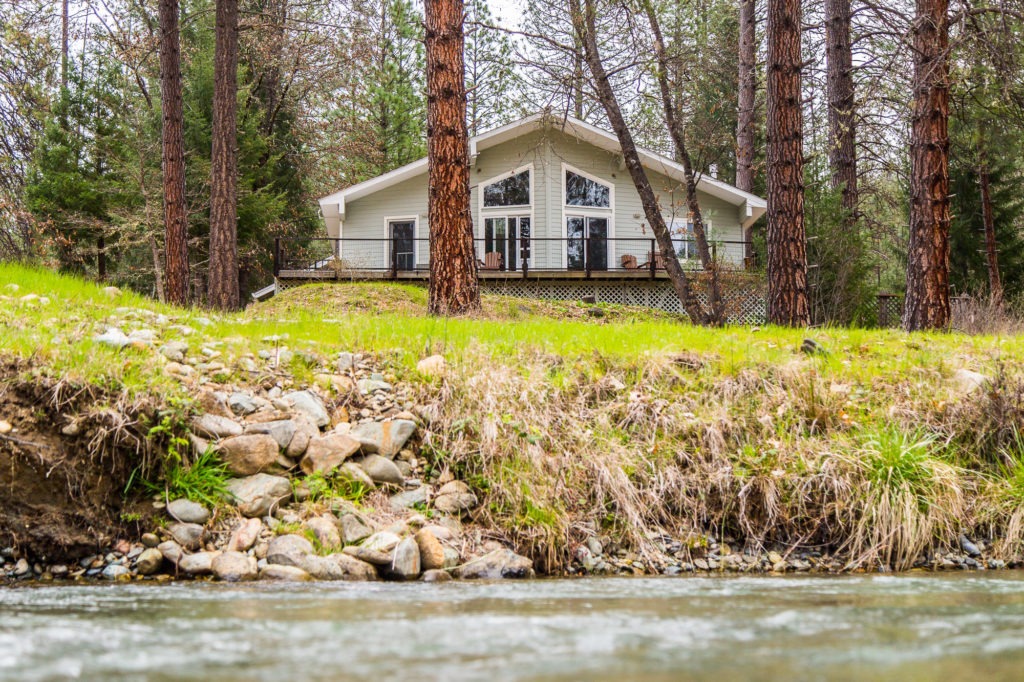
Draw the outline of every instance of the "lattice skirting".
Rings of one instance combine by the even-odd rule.
[[[509,280],[481,280],[481,287],[483,292],[527,298],[562,300],[582,300],[592,297],[598,302],[654,308],[676,313],[684,312],[669,281],[636,282],[610,282],[507,279]],[[757,278],[744,278],[736,281],[723,282],[722,287],[727,309],[727,322],[735,324],[764,324],[766,317],[766,304],[763,288]],[[697,282],[695,287],[698,298],[703,305],[707,306],[707,296],[701,283]]]

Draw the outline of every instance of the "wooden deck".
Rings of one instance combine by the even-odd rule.
[[[647,268],[635,270],[604,270],[587,272],[583,270],[530,270],[525,273],[521,271],[478,270],[478,280],[588,280],[639,281],[668,280],[667,273],[663,270],[658,270],[653,273]],[[310,270],[280,270],[277,279],[296,283],[300,281],[427,281],[429,277],[429,269],[399,270],[395,273],[378,270],[334,270],[326,269]]]

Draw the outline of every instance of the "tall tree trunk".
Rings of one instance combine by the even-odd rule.
[[[754,131],[756,107],[756,21],[755,8],[756,0],[740,0],[739,37],[738,110],[737,128],[736,175],[736,187],[747,192],[754,192],[753,166],[755,151]]]
[[[791,326],[805,326],[810,323],[807,290],[806,240],[805,236],[801,88],[801,0],[768,0],[768,25],[767,140],[768,231],[767,240],[768,318],[770,323]]]
[[[755,152],[754,128],[755,124],[757,79],[756,74],[756,0],[740,0],[739,18],[738,95],[736,145],[736,186],[743,191],[753,193],[754,189],[753,167]],[[748,259],[753,257],[753,249],[751,241],[751,227],[744,229],[744,257]]]
[[[165,296],[172,303],[184,305],[189,301],[188,225],[185,186],[185,167],[183,133],[183,112],[179,33],[179,0],[160,0],[159,17],[161,34],[160,51],[162,122],[163,207],[164,207],[166,280]]]
[[[60,72],[62,88],[67,88],[68,82],[69,42],[69,18],[69,0],[62,0],[61,31],[61,68]]]
[[[238,39],[238,0],[217,0],[214,71],[214,93],[212,131],[209,281],[209,305],[226,310],[236,309],[240,306],[237,255],[237,85]]]
[[[151,231],[149,238],[154,271],[154,284],[158,300],[162,303],[167,302],[165,284],[163,274],[163,268],[160,257],[160,252],[155,235]]]
[[[705,226],[698,196],[696,179],[682,121],[678,114],[680,108],[669,82],[670,61],[666,49],[662,32],[655,9],[650,0],[642,0],[642,6],[650,24],[658,66],[657,77],[667,126],[678,157],[684,168],[686,198],[689,217],[693,224],[693,231],[698,253],[703,269],[708,276],[709,303],[711,310],[709,321],[717,325],[723,324],[725,320],[725,309],[721,294],[718,263],[714,261],[707,240]]]
[[[430,236],[430,271],[428,311],[436,315],[456,315],[479,310],[480,300],[470,207],[469,160],[464,63],[464,0],[425,0],[425,17],[428,162],[428,213]]]
[[[575,33],[583,47],[585,61],[593,77],[596,92],[619,142],[625,164],[641,200],[645,216],[654,234],[671,283],[684,309],[695,324],[707,324],[709,319],[691,290],[690,283],[679,262],[672,239],[654,192],[641,162],[637,149],[603,65],[597,44],[594,0],[585,0],[585,7],[580,7],[580,0],[570,0],[570,11]]]
[[[845,213],[844,224],[849,229],[853,229],[858,221],[859,206],[856,148],[855,93],[854,89],[851,38],[851,0],[825,0],[826,20],[828,117],[829,125],[829,159],[832,176],[831,180],[833,189],[842,191],[841,205]]]
[[[949,140],[948,133],[949,99],[948,51],[949,33],[948,0],[916,0],[916,13],[913,30],[914,74],[913,79],[914,99],[911,136],[910,223],[906,293],[903,326],[908,331],[948,328],[950,320],[949,279],[949,239],[950,217],[949,182]]]
[[[986,262],[989,282],[991,303],[997,307],[1003,304],[1003,290],[999,267],[993,208],[990,191],[990,172],[988,166],[984,140],[982,139],[980,152],[979,179],[986,250]]]

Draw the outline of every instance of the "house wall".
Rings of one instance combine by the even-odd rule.
[[[565,266],[565,243],[544,239],[565,239],[565,215],[578,210],[564,205],[564,163],[613,186],[612,210],[607,212],[611,220],[608,237],[613,238],[608,255],[608,267],[619,268],[623,254],[635,255],[641,264],[647,260],[653,234],[645,222],[639,196],[618,156],[552,129],[528,134],[480,152],[470,170],[471,204],[475,238],[483,240],[483,215],[505,215],[505,210],[494,213],[480,210],[479,199],[482,184],[523,166],[532,166],[532,227],[534,240],[530,267],[560,269]],[[342,232],[344,239],[342,257],[350,267],[387,267],[387,220],[393,218],[417,218],[417,265],[424,268],[428,263],[427,175],[423,174],[365,197],[347,202]],[[738,207],[701,192],[700,197],[705,220],[711,222],[711,240],[738,241],[742,239]],[[678,182],[649,169],[648,175],[667,220],[685,216],[685,194]],[[719,245],[718,255],[735,263],[742,263],[743,250],[740,244]],[[483,244],[478,241],[478,255],[482,258]],[[521,213],[520,209],[510,209],[507,213]],[[600,215],[600,211],[589,210],[590,215]]]

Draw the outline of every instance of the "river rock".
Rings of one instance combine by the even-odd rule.
[[[956,370],[953,375],[953,379],[958,389],[964,393],[971,393],[983,387],[989,382],[989,378],[985,375],[977,372],[961,368]]]
[[[259,473],[276,463],[278,452],[278,443],[273,437],[267,434],[248,434],[231,437],[221,441],[218,445],[218,452],[230,472],[240,476],[248,476]]]
[[[304,523],[304,527],[313,533],[322,547],[329,550],[338,549],[342,546],[342,541],[340,533],[334,521],[325,517],[322,516],[310,518]]]
[[[341,538],[345,544],[351,544],[359,542],[372,535],[373,530],[369,523],[359,514],[350,513],[342,515],[340,519],[341,533]]]
[[[472,493],[467,484],[461,481],[450,481],[441,487],[434,498],[433,503],[434,508],[441,512],[453,514],[460,514],[473,508],[478,502],[477,497]]]
[[[322,402],[319,397],[307,390],[305,391],[296,391],[283,395],[282,399],[293,409],[308,416],[318,428],[322,428],[330,424],[330,418]]]
[[[287,450],[299,428],[293,420],[288,419],[263,422],[247,424],[244,430],[246,434],[263,434],[271,436],[275,441],[280,449]]]
[[[358,464],[371,479],[374,483],[383,484],[402,485],[405,479],[398,467],[389,459],[376,455],[369,455],[362,460]]]
[[[406,509],[410,509],[422,504],[426,504],[429,497],[430,487],[421,485],[419,487],[401,492],[394,495],[389,500],[392,511],[400,512]]]
[[[391,551],[382,551],[355,545],[350,545],[343,548],[343,553],[346,555],[372,565],[385,567],[391,564],[393,559],[393,555]]]
[[[250,549],[255,543],[263,529],[262,521],[258,518],[250,518],[239,523],[232,532],[227,547],[228,551],[239,551],[244,552]]]
[[[95,336],[93,340],[98,343],[118,349],[126,347],[131,343],[131,339],[127,336],[118,328],[108,328],[105,332],[99,335]]]
[[[435,524],[424,526],[423,530],[429,531],[434,537],[440,541],[445,542],[453,540],[456,534],[452,529],[446,526]]]
[[[472,560],[454,569],[454,576],[463,579],[533,578],[535,574],[530,560],[507,549],[498,549],[478,558]]]
[[[259,578],[263,580],[269,580],[283,582],[303,582],[312,580],[311,575],[301,568],[293,566],[281,565],[268,565],[259,570]]]
[[[415,534],[414,538],[419,550],[421,567],[425,570],[440,569],[444,566],[444,549],[440,542],[430,530],[422,529]]]
[[[456,549],[449,547],[444,547],[444,562],[443,569],[451,569],[461,564],[461,555]]]
[[[210,552],[205,551],[183,556],[178,565],[179,569],[183,572],[192,576],[207,575],[212,572],[212,565],[215,557],[219,555],[219,552]]]
[[[363,452],[369,454],[376,454],[391,459],[399,452],[415,431],[416,427],[415,422],[408,420],[395,420],[387,422],[369,422],[357,425],[351,432],[352,437],[360,442]]]
[[[309,555],[304,558],[302,568],[317,580],[337,580],[370,581],[377,580],[379,576],[374,566],[351,556],[340,553],[325,556]]]
[[[155,548],[147,548],[140,553],[136,560],[135,567],[139,574],[148,576],[157,573],[163,564],[164,558],[161,552]]]
[[[170,361],[178,363],[183,363],[188,349],[188,344],[181,341],[171,341],[162,346],[158,352]]]
[[[182,547],[187,550],[195,550],[200,548],[203,538],[205,532],[203,526],[193,523],[173,523],[168,526],[168,531],[173,539]]]
[[[293,534],[276,536],[269,544],[266,557],[268,563],[292,566],[301,566],[303,557],[313,553],[313,546],[306,538]]]
[[[349,457],[359,450],[359,443],[348,436],[336,433],[323,436],[318,436],[310,440],[301,463],[302,470],[308,475],[318,472],[326,473],[338,467]]]
[[[445,358],[441,355],[434,355],[421,359],[417,364],[417,371],[427,376],[441,376],[445,373],[446,367],[446,363]]]
[[[366,541],[362,543],[362,548],[384,552],[389,552],[395,548],[402,539],[396,534],[389,531],[381,531],[369,537]]]
[[[393,387],[390,383],[377,379],[370,378],[366,379],[360,379],[357,383],[360,392],[364,395],[369,395],[378,392],[387,392],[391,391]]]
[[[959,543],[962,550],[971,557],[976,557],[981,556],[982,553],[978,546],[964,535],[961,535],[959,539]]]
[[[243,553],[237,552],[223,552],[214,558],[212,564],[212,572],[218,579],[229,582],[235,582],[255,580],[258,576],[257,560]]]
[[[234,414],[241,416],[249,415],[257,411],[258,407],[253,399],[249,394],[242,392],[234,392],[228,399],[228,406]]]
[[[300,458],[305,452],[311,439],[320,436],[320,430],[310,418],[304,414],[301,413],[294,416],[292,420],[296,425],[296,432],[288,446],[286,453],[288,456],[296,459]]]
[[[166,509],[167,513],[173,518],[180,522],[203,525],[210,519],[210,512],[203,505],[184,498],[179,498],[168,503]]]
[[[226,486],[228,493],[233,499],[240,513],[247,517],[264,517],[281,502],[292,495],[292,487],[290,481],[286,478],[259,473],[243,478],[231,479]]]
[[[157,547],[164,559],[176,566],[177,566],[184,554],[182,547],[176,542],[170,540],[160,543]]]
[[[413,580],[420,576],[421,569],[421,563],[419,547],[415,538],[407,537],[399,543],[394,552],[393,560],[388,575],[401,580]]]
[[[348,480],[352,483],[356,483],[368,490],[373,490],[377,487],[372,479],[359,465],[354,462],[349,461],[344,463],[338,470],[338,474]]]
[[[131,572],[130,569],[123,565],[119,564],[110,564],[104,568],[101,575],[104,579],[111,580],[119,580],[130,579]]]
[[[447,582],[452,580],[451,574],[444,570],[434,569],[424,571],[422,578],[423,581],[429,583],[434,583]]]
[[[194,433],[209,438],[224,438],[241,435],[244,432],[242,426],[233,420],[229,418],[210,413],[206,413],[192,420],[191,424],[191,428]]]

